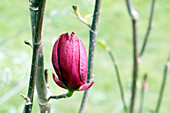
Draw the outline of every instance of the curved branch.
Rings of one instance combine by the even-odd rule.
[[[162,83],[160,90],[160,92],[157,104],[156,108],[155,113],[159,113],[159,111],[162,99],[165,86],[168,72],[168,67],[170,67],[170,52],[168,58],[168,59],[165,66],[163,76],[164,74],[163,78]]]
[[[150,16],[148,26],[144,40],[141,51],[140,52],[139,58],[140,56],[141,58],[143,54],[147,43],[150,32],[152,26],[152,22],[153,18],[154,10],[156,0],[152,0],[152,3]]]
[[[123,107],[125,112],[129,111],[128,110],[125,99],[124,94],[123,88],[120,76],[118,67],[115,59],[111,51],[108,51],[109,54],[113,63],[113,65],[114,65],[117,77],[117,79],[119,86],[121,96],[122,102],[124,106],[125,107]]]

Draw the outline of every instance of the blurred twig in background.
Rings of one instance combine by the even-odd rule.
[[[128,9],[128,12],[131,18],[132,23],[132,27],[133,31],[132,30],[133,34],[133,74],[132,89],[132,96],[131,100],[130,113],[134,113],[135,112],[134,109],[135,104],[136,88],[136,84],[138,76],[138,41],[137,37],[138,39],[137,32],[137,28],[138,14],[137,10],[132,7],[130,0],[126,0],[126,4]]]
[[[140,56],[141,58],[143,54],[147,43],[150,32],[152,25],[153,16],[154,12],[155,4],[156,0],[152,0],[151,9],[149,20],[148,26],[144,40],[141,51],[140,52],[139,58]]]
[[[27,78],[23,78],[25,79],[21,80],[21,82],[16,86],[14,88],[10,90],[5,94],[1,97],[0,98],[0,105],[7,101],[13,96],[20,91],[25,87],[27,82]]]
[[[108,48],[106,44],[105,45],[102,41],[98,41],[98,44],[105,49],[108,53],[111,59],[115,69],[118,83],[120,91],[122,101],[124,110],[126,113],[128,110],[125,99],[124,94],[123,87],[120,76],[119,69],[118,67],[114,56],[110,49]]]
[[[168,69],[170,65],[170,52],[168,58],[168,59],[165,65],[165,66],[163,74],[162,84],[160,90],[159,94],[160,92],[157,104],[155,111],[157,113],[159,113],[159,108],[160,110],[161,103],[163,96],[164,89],[166,84],[167,75],[168,73]]]
[[[141,98],[140,102],[139,113],[142,113],[143,112],[144,100],[144,96],[147,86],[147,74],[145,74],[143,78],[142,86],[141,93]]]
[[[127,108],[126,101],[125,101],[123,88],[120,76],[118,67],[114,57],[111,51],[108,52],[112,60],[113,64],[114,65],[117,77],[117,79],[119,86],[121,96],[123,104],[124,104],[124,110],[126,113],[128,109]]]
[[[138,76],[139,61],[138,63],[139,59],[141,62],[141,58],[143,54],[147,43],[151,28],[152,24],[153,16],[154,11],[155,3],[156,0],[152,0],[151,12],[150,15],[148,27],[146,33],[142,47],[141,51],[140,52],[139,57],[138,54],[138,46],[137,42],[138,44],[137,37],[137,28],[138,12],[137,13],[136,9],[133,8],[130,0],[126,0],[126,4],[127,6],[128,12],[131,18],[133,31],[133,75],[132,90],[132,96],[130,109],[130,113],[134,113],[135,112],[134,109],[135,102],[136,88],[136,83]]]

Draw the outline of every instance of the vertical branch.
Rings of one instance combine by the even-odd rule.
[[[25,107],[25,113],[31,113],[32,109],[33,102],[34,92],[36,77],[38,62],[38,53],[37,48],[36,50],[33,44],[33,48],[32,61],[31,70],[29,84],[27,97],[30,99],[30,104],[27,104],[26,102]],[[30,14],[31,20],[32,36],[32,42],[34,42],[35,36],[35,32],[36,20],[38,8],[32,4],[34,4],[33,0],[31,3],[31,0],[29,4]]]
[[[125,101],[123,88],[120,76],[118,67],[115,59],[111,51],[108,51],[111,58],[114,66],[115,68],[116,73],[118,82],[121,95],[122,102],[124,106],[124,110],[126,113],[128,109],[127,108],[126,101]]]
[[[89,83],[91,81],[92,81],[93,74],[93,70],[94,56],[95,45],[97,33],[97,29],[99,17],[101,2],[101,0],[96,0],[95,2],[95,6],[93,15],[93,19],[90,31],[90,35],[89,50],[88,65],[87,81]],[[79,113],[83,113],[85,110],[85,109],[87,102],[89,93],[89,89],[85,91],[83,97],[79,111]]]
[[[168,59],[164,69],[163,78],[161,87],[159,96],[157,104],[155,111],[157,113],[159,113],[159,110],[161,103],[163,95],[164,87],[165,89],[166,80],[168,72],[168,68],[170,65],[170,52],[168,58]]]
[[[137,42],[137,27],[138,13],[132,6],[130,0],[126,0],[126,4],[128,9],[128,12],[131,18],[132,23],[133,37],[133,74],[132,89],[132,96],[131,100],[130,113],[134,113],[135,98],[136,94],[136,83],[138,75],[138,57]]]
[[[130,112],[133,113],[134,113],[135,98],[136,94],[136,85],[138,74],[138,62],[137,55],[138,57],[137,50],[137,24],[136,20],[132,20],[133,26],[133,75],[132,90],[132,94],[131,103]]]
[[[141,51],[140,52],[139,58],[140,56],[141,58],[143,54],[147,43],[150,32],[152,26],[152,22],[153,18],[154,10],[156,0],[152,0],[152,3],[150,16],[148,26],[144,40]]]
[[[44,12],[45,8],[46,0],[40,0],[38,8],[38,12],[36,20],[35,33],[34,45],[40,45],[41,42],[42,44],[42,28],[43,20]]]
[[[138,57],[137,42],[137,27],[138,13],[132,6],[130,0],[126,0],[126,4],[128,9],[128,12],[130,16],[132,21],[133,35],[133,75],[132,90],[132,96],[131,100],[130,113],[134,113],[135,98],[136,92],[136,83],[138,75],[138,59],[137,55]],[[153,16],[155,3],[155,0],[153,0],[152,3],[151,11],[148,27],[145,38],[143,44],[140,54],[139,58],[140,56],[141,58],[144,51],[149,35],[151,29]]]
[[[142,113],[143,111],[144,98],[144,94],[147,86],[147,74],[145,74],[143,78],[142,88],[141,93],[141,99],[139,109],[139,113]]]
[[[34,95],[34,91],[35,85],[37,74],[38,60],[38,50],[37,49],[33,49],[32,64],[31,69],[30,80],[29,84],[27,97],[29,98],[31,103],[29,104],[26,103],[25,108],[25,113],[31,113],[32,109],[33,99]]]
[[[90,40],[89,44],[90,43],[89,48],[89,52],[88,67],[87,80],[88,84],[91,80],[93,74],[93,70],[94,56],[95,42],[96,42],[97,30],[98,23],[100,10],[101,2],[101,0],[96,0],[94,13],[93,15],[93,19],[90,32]]]
[[[50,111],[50,103],[44,101],[47,101],[48,95],[48,91],[45,80],[44,71],[43,51],[42,36],[42,25],[43,21],[44,11],[46,0],[30,0],[29,2],[30,8],[29,6],[30,10],[32,34],[33,50],[32,63],[30,79],[28,91],[28,93],[27,97],[31,100],[31,104],[27,104],[27,102],[25,108],[25,113],[31,113],[33,100],[34,91],[35,83],[36,83],[38,95],[39,103],[41,109],[41,113],[49,113]],[[41,104],[43,103],[43,109],[45,105],[45,109],[46,107],[45,111],[44,109],[42,110]],[[41,89],[41,93],[40,91]]]
[[[38,97],[38,101],[40,108],[41,113],[50,113],[50,101],[47,101],[50,93],[48,89],[47,90],[47,86],[44,73],[44,66],[43,51],[42,34],[42,28],[44,13],[45,8],[46,0],[41,0],[39,3],[39,7],[38,11],[37,20],[35,31],[35,36],[37,40],[33,40],[35,41],[34,44],[39,47],[39,51],[38,64],[37,74],[36,85]]]

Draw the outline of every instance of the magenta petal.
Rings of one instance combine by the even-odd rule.
[[[73,31],[71,34],[71,36],[72,38],[75,34]]]
[[[84,85],[86,82],[86,78],[88,66],[88,62],[87,57],[86,50],[81,40],[79,40],[80,54],[80,61],[79,68],[80,78]]]
[[[79,88],[78,91],[81,91],[89,89],[94,83],[95,82],[90,82],[92,83],[86,83]]]
[[[65,43],[59,44],[60,45],[58,50],[59,64],[60,71],[62,75],[62,80],[65,86],[70,89],[73,90],[71,89],[76,89],[80,87],[80,86],[84,84],[80,79],[79,68],[79,61],[80,57],[79,46],[79,39],[75,36],[72,33],[72,36],[68,36],[71,38],[67,40],[66,39]],[[60,42],[63,42],[61,41],[65,39],[63,39],[62,38]]]
[[[61,73],[59,67],[59,65],[58,58],[59,60],[58,55],[58,50],[59,42],[62,37],[62,36],[65,34],[61,35],[55,43],[53,49],[52,56],[52,60],[53,66],[60,80],[62,80]]]
[[[57,85],[63,88],[65,88],[65,87],[62,81],[58,80],[54,74],[53,75],[53,79]]]

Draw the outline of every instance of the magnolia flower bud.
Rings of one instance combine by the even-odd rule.
[[[56,78],[54,74],[53,73],[53,78],[57,85],[58,85],[63,88],[70,90],[77,90],[79,91],[86,90],[92,86],[94,82],[88,83],[86,83],[86,78],[88,66],[87,56],[86,54],[86,50],[81,40],[77,38],[74,34],[74,32],[72,32],[71,36],[67,33],[61,35],[55,43],[53,48],[52,57],[52,61],[54,69],[58,76],[58,79]]]

